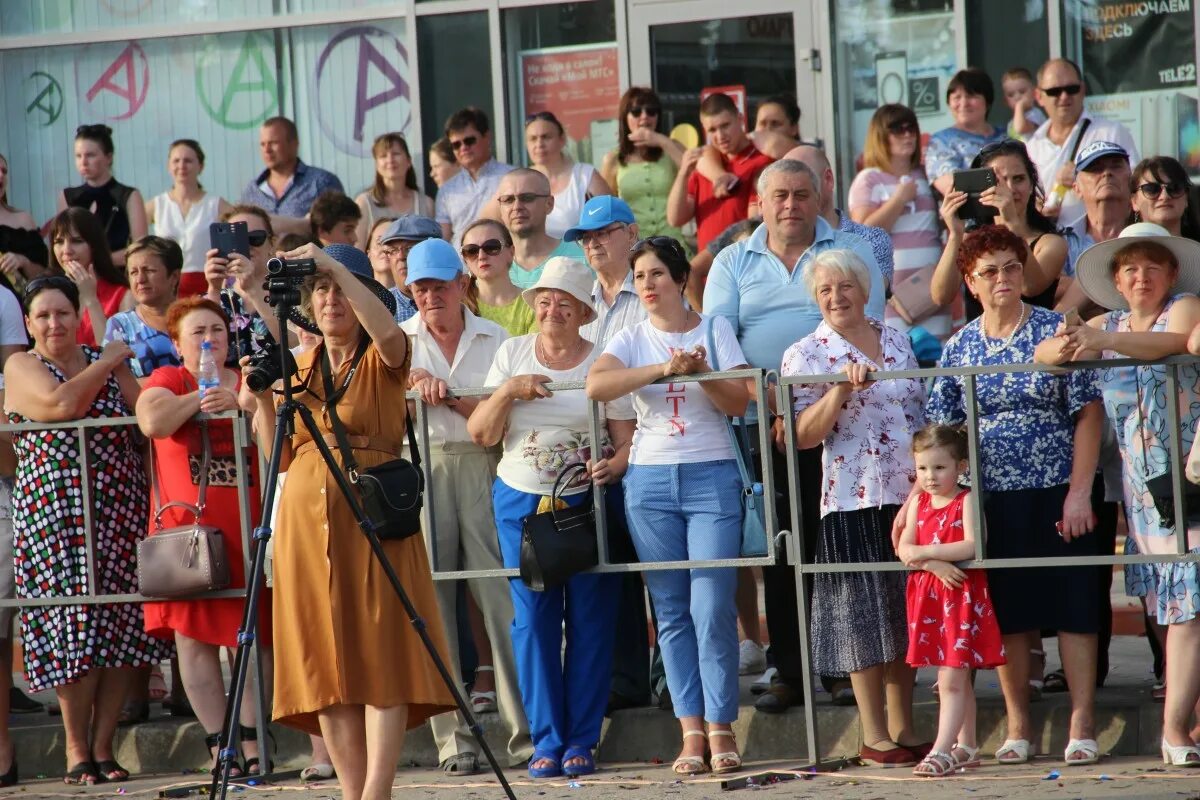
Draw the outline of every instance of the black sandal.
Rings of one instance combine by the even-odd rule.
[[[96,761],[95,766],[104,781],[113,782],[123,782],[129,780],[131,774],[119,764],[115,759]]]
[[[217,756],[214,752],[214,748],[220,748],[221,731],[216,733],[208,734],[205,739],[205,744],[210,753],[210,757],[214,759],[214,770],[217,764],[216,760]],[[234,758],[229,764],[229,776],[231,779],[243,777],[245,773],[241,765]]]
[[[1060,693],[1069,691],[1069,687],[1067,681],[1064,671],[1060,670],[1055,670],[1045,675],[1044,680],[1044,691],[1047,693]]]
[[[250,741],[257,742],[258,736],[257,728],[254,726],[248,726],[239,723],[239,735],[242,742]],[[244,762],[244,770],[246,775],[257,775],[261,774],[259,767],[261,762],[259,757],[247,757]],[[274,766],[273,762],[268,757],[267,764],[267,771],[272,772]],[[275,742],[273,734],[268,729],[268,737],[273,746]]]
[[[66,785],[79,786],[87,786],[94,785],[100,782],[97,768],[95,764],[89,761],[85,761],[77,764],[65,774],[63,780]]]

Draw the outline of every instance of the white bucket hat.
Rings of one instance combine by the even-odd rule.
[[[1169,249],[1178,261],[1179,269],[1169,295],[1200,293],[1200,242],[1172,235],[1164,228],[1154,223],[1140,222],[1125,227],[1116,238],[1091,246],[1078,257],[1076,264],[1076,278],[1087,297],[1102,307],[1113,310],[1129,310],[1128,301],[1117,291],[1111,266],[1113,258],[1118,251],[1138,241],[1153,241]]]
[[[534,286],[522,292],[522,296],[527,305],[534,309],[536,296],[539,291],[549,289],[566,292],[582,303],[585,309],[585,317],[580,324],[585,324],[596,318],[591,296],[595,281],[595,274],[591,269],[578,260],[562,256],[549,259],[545,264],[541,275]]]

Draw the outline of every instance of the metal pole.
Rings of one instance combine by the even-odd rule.
[[[966,424],[966,430],[968,441],[968,458],[972,489],[970,496],[971,507],[976,521],[975,562],[982,562],[985,558],[987,534],[986,521],[983,510],[983,485],[979,448],[979,426],[977,402],[976,381],[974,375],[968,375],[964,377]]]
[[[81,499],[83,512],[85,559],[87,582],[85,596],[99,595],[100,589],[96,582],[95,557],[96,559],[90,464],[86,431],[81,425],[75,428],[79,443],[81,479]]]
[[[1168,364],[1166,370],[1166,401],[1168,420],[1167,428],[1175,520],[1175,532],[1178,555],[1186,554],[1188,547],[1188,533],[1186,501],[1184,487],[1184,470],[1182,466],[1186,458],[1182,448],[1179,397],[1179,385],[1178,364]]]
[[[593,485],[593,501],[597,542],[598,564],[602,566],[609,563],[606,504],[606,487],[602,485]],[[589,434],[591,445],[590,449],[593,461],[598,460],[602,455],[601,444],[603,440],[599,417],[599,402],[588,398],[588,413]]]

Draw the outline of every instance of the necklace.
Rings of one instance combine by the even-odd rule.
[[[1008,349],[1011,345],[1013,339],[1022,326],[1026,319],[1028,307],[1023,301],[1021,304],[1021,312],[1017,322],[1008,336],[1002,340],[996,345],[989,344],[987,340],[995,338],[988,335],[986,330],[981,323],[981,327],[983,330],[985,342],[984,343],[987,356],[994,356]]]
[[[582,338],[579,339],[569,352],[558,359],[550,359],[546,353],[545,349],[542,344],[542,338],[540,334],[535,339],[535,354],[538,360],[546,366],[553,368],[557,365],[569,362],[577,356]]]

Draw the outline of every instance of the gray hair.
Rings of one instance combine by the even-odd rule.
[[[806,288],[816,301],[816,282],[818,269],[825,269],[836,274],[842,278],[851,278],[858,284],[865,298],[870,296],[871,280],[869,269],[863,260],[853,251],[846,249],[835,249],[822,252],[816,256],[802,275]]]
[[[821,200],[821,187],[820,180],[808,165],[803,162],[792,159],[782,159],[769,164],[759,175],[756,185],[757,193],[760,198],[765,197],[767,184],[771,177],[778,174],[800,174],[807,175],[813,188],[818,204]]]

